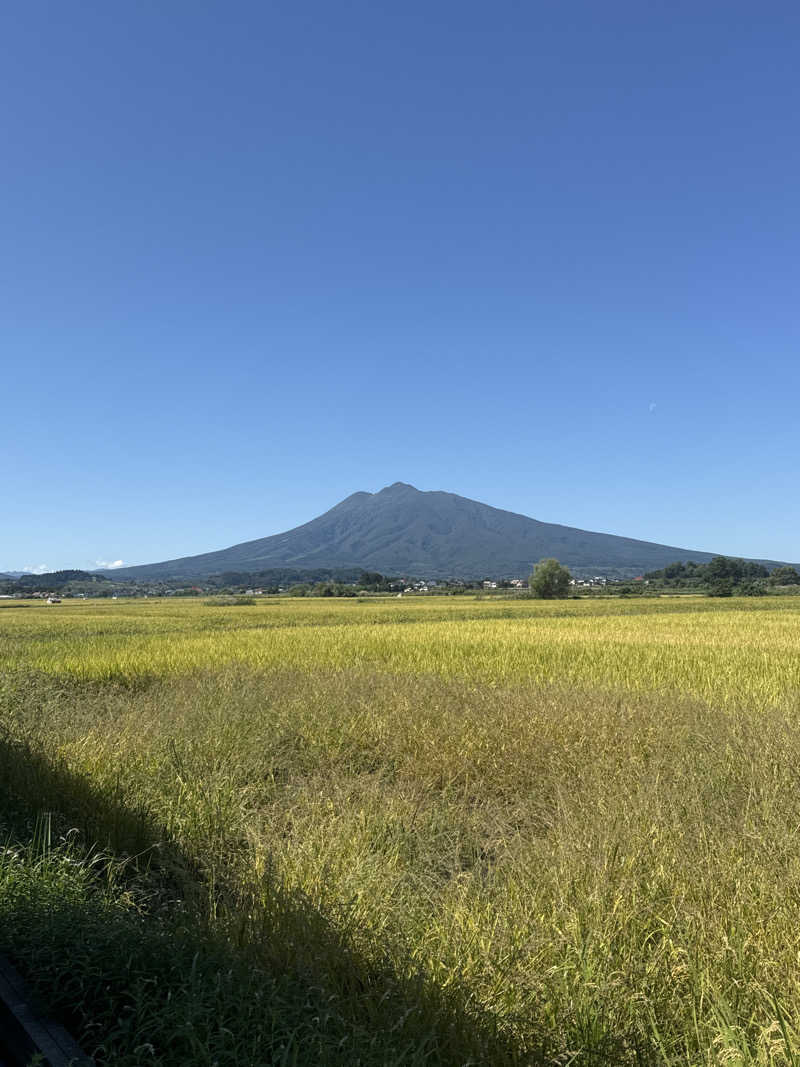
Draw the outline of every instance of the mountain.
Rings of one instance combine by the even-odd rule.
[[[659,568],[678,560],[709,561],[715,553],[701,552],[542,522],[443,491],[424,492],[398,481],[376,493],[356,492],[312,521],[288,531],[205,554],[102,572],[116,578],[198,578],[227,571],[256,572],[278,567],[317,568],[361,567],[393,575],[470,578],[526,576],[540,558],[552,556],[579,573],[596,572],[628,576]],[[758,561],[774,566],[776,561]]]

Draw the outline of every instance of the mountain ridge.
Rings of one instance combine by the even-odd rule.
[[[356,491],[321,515],[288,531],[244,542],[220,550],[153,563],[99,572],[121,578],[198,578],[227,571],[258,571],[278,567],[361,567],[390,574],[438,578],[521,577],[542,557],[554,556],[576,572],[594,571],[629,576],[683,559],[703,563],[720,554],[683,548],[545,522],[440,490],[422,492],[406,482],[396,482],[374,493]],[[770,567],[783,561],[756,560]]]

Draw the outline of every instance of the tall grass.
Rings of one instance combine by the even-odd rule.
[[[403,608],[403,621],[393,621],[390,607],[258,605],[207,632],[225,609],[170,604],[54,616],[33,608],[22,622],[0,616],[10,650],[0,704],[5,733],[0,762],[19,851],[36,810],[53,810],[56,837],[73,829],[70,858],[97,846],[114,876],[84,876],[76,896],[84,908],[112,907],[109,937],[82,937],[80,920],[65,925],[60,943],[68,951],[70,929],[100,972],[131,921],[147,933],[182,930],[203,975],[234,974],[215,1010],[232,1039],[202,1030],[220,1062],[277,1062],[284,1046],[302,1062],[361,1063],[792,1064],[800,1057],[800,849],[800,724],[797,720],[798,619],[795,610],[735,603],[709,611],[701,600],[693,610],[663,606],[512,605],[508,618],[486,613],[484,604]],[[106,1012],[78,986],[82,1032],[117,1055],[134,1056],[135,1026],[118,1035],[109,1021],[127,994],[123,968],[113,982]],[[159,1063],[213,1062],[175,1052],[176,1015],[152,1012],[147,1041]],[[32,935],[7,943],[57,1003],[62,973],[54,956],[45,967]],[[243,988],[242,967],[264,993],[266,1023],[232,1009]],[[153,963],[166,989],[181,977]],[[314,1024],[301,1007],[311,989]]]
[[[630,691],[671,691],[714,703],[780,704],[800,694],[800,607],[783,600],[752,607],[753,601],[737,601],[723,610],[708,610],[706,601],[693,601],[694,611],[683,602],[656,600],[630,606],[620,601],[503,604],[461,603],[442,609],[422,601],[400,610],[402,622],[394,620],[387,603],[308,609],[303,602],[274,602],[246,613],[191,604],[148,609],[148,613],[86,615],[70,606],[72,618],[55,622],[40,609],[15,626],[1,626],[7,663],[88,680],[124,680],[192,672],[239,661],[262,669],[369,669],[398,674],[435,674],[446,678],[459,677],[486,684],[541,683]]]

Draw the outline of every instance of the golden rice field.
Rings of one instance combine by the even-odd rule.
[[[795,1064],[800,1055],[800,598],[549,601],[432,598],[333,600],[272,599],[229,608],[197,600],[97,601],[0,606],[0,752],[8,845],[0,861],[0,942],[101,1063],[218,1064]]]
[[[12,668],[26,667],[87,680],[127,680],[193,672],[239,662],[258,669],[364,669],[391,673],[456,677],[489,684],[550,683],[640,691],[672,690],[716,702],[781,703],[800,694],[798,611],[791,600],[743,600],[720,603],[692,597],[638,601],[493,601],[421,599],[403,602],[377,599],[350,601],[273,599],[250,607],[210,607],[194,601],[69,602],[57,608],[41,606],[23,614],[0,616],[5,663]]]

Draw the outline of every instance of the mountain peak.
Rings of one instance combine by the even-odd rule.
[[[189,576],[193,577],[235,571],[255,573],[273,568],[363,568],[391,575],[438,577],[525,576],[538,559],[554,556],[567,566],[591,573],[613,572],[635,575],[681,560],[710,561],[711,554],[545,523],[446,492],[422,491],[400,480],[376,492],[356,492],[320,516],[291,530],[202,555],[110,572],[119,577]]]

